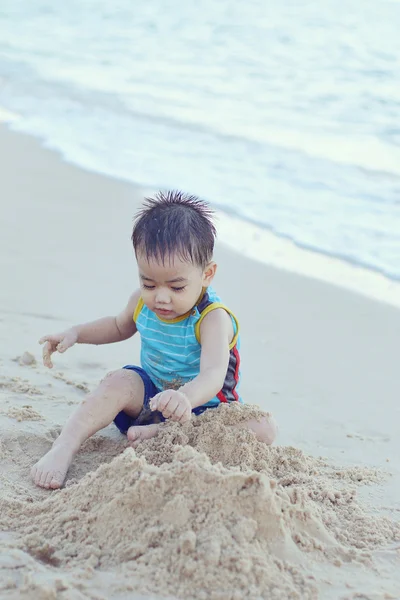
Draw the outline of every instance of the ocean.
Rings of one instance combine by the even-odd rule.
[[[208,199],[217,209],[306,248],[377,272],[393,280],[400,280],[400,1],[349,0],[341,6],[334,0],[307,1],[249,0],[243,3],[232,0],[148,0],[140,2],[93,0],[2,0],[0,7],[0,108],[12,112],[11,128],[38,136],[47,147],[59,150],[68,162],[150,188],[180,188]]]

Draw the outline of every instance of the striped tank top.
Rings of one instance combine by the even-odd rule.
[[[211,311],[218,308],[223,308],[231,316],[234,332],[234,337],[230,345],[230,354],[228,367],[224,383],[218,394],[202,406],[215,406],[221,402],[242,401],[238,393],[238,389],[240,378],[240,362],[239,347],[240,343],[238,322],[234,314],[223,304],[212,288],[208,287],[204,291],[198,302],[188,314],[180,318],[168,321],[162,319],[148,308],[140,297],[133,316],[136,326],[141,338],[141,366],[147,373],[157,388],[161,391],[167,389],[178,389],[186,383],[194,379],[200,373],[200,356],[201,352],[200,335],[200,326],[203,318]]]

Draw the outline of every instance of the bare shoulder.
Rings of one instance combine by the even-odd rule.
[[[127,304],[126,309],[128,312],[132,311],[132,316],[141,297],[141,290],[137,288],[131,295],[128,300]]]
[[[210,311],[202,320],[200,327],[200,336],[201,340],[200,343],[203,343],[207,340],[214,340],[217,338],[222,339],[226,338],[228,344],[231,342],[234,336],[234,330],[231,317],[227,311],[223,308],[216,308]]]

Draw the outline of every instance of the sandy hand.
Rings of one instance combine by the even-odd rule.
[[[50,356],[55,352],[63,353],[77,342],[78,336],[78,332],[74,327],[64,332],[56,334],[43,336],[39,341],[39,344],[44,344],[43,349],[43,364],[49,368],[53,368],[53,364]]]
[[[157,410],[161,412],[165,418],[170,419],[177,422],[184,423],[191,419],[192,407],[190,402],[186,395],[179,391],[173,390],[166,390],[153,397],[150,403],[150,407],[153,411]]]

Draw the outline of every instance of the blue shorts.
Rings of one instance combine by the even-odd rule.
[[[129,427],[137,425],[145,425],[167,421],[160,411],[152,411],[150,408],[150,400],[162,390],[157,388],[145,370],[140,367],[130,365],[126,365],[123,369],[128,369],[134,371],[139,374],[142,379],[144,386],[144,399],[142,409],[139,415],[135,418],[122,411],[115,417],[114,422],[121,433],[126,434]],[[213,406],[201,406],[193,409],[191,412],[197,416],[201,414],[210,408],[215,408],[219,405]]]

